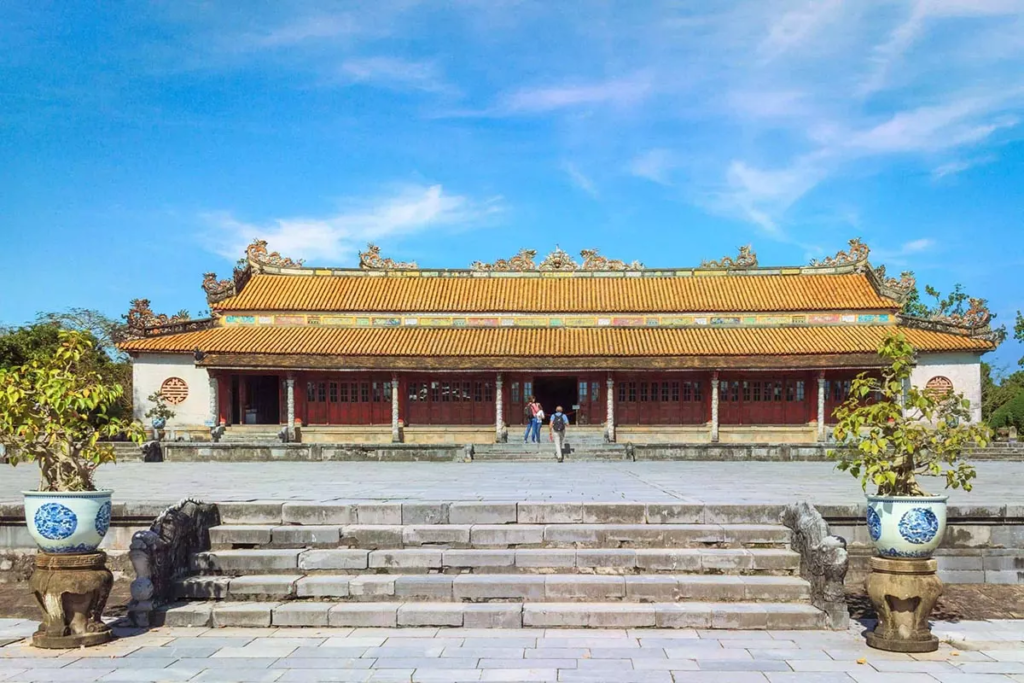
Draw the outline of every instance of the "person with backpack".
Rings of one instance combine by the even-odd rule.
[[[531,440],[539,444],[539,436],[540,422],[537,418],[539,408],[539,404],[537,404],[534,396],[530,396],[529,401],[524,407],[524,416],[526,423],[526,428],[524,434],[524,444]]]
[[[557,406],[555,412],[551,415],[549,423],[549,432],[555,447],[556,458],[558,462],[563,462],[564,458],[563,449],[567,424],[568,426],[568,416],[563,413],[562,406]]]

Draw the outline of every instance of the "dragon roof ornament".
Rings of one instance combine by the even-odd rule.
[[[831,267],[860,264],[866,262],[870,251],[869,247],[862,242],[860,238],[854,238],[849,241],[849,251],[840,251],[833,257],[828,257],[820,261],[816,259],[810,261],[810,267]]]
[[[522,272],[543,271],[547,272],[604,271],[638,271],[644,269],[644,265],[637,260],[630,263],[601,256],[597,249],[585,249],[580,252],[583,262],[577,262],[566,252],[556,245],[555,250],[548,254],[539,265],[535,263],[536,250],[521,249],[517,255],[509,259],[499,259],[493,263],[475,262],[471,264],[472,270],[487,272]]]
[[[975,298],[969,298],[969,308],[963,312],[951,312],[939,311],[932,319],[936,321],[949,324],[958,327],[970,329],[979,329],[988,325],[992,317],[985,299]]]
[[[594,249],[585,249],[580,252],[583,262],[581,269],[585,271],[638,271],[644,269],[644,265],[638,261],[634,261],[628,264],[621,260],[611,260],[599,255],[598,250]]]
[[[418,269],[416,262],[397,262],[389,258],[382,258],[380,255],[380,248],[372,243],[368,243],[366,252],[360,252],[359,255],[360,260],[359,265],[361,269],[368,270],[411,270]]]
[[[151,308],[151,302],[147,299],[133,299],[128,313],[122,316],[126,323],[129,336],[144,336],[148,328],[165,325],[187,322],[191,320],[190,314],[185,309],[171,316],[164,314],[155,315]]]
[[[899,302],[903,301],[915,287],[916,283],[915,277],[911,271],[903,271],[899,279],[887,276],[885,265],[881,265],[873,269],[873,273],[879,290],[882,295],[893,299]]]
[[[487,263],[476,261],[471,264],[471,269],[475,271],[498,272],[523,272],[536,270],[537,268],[533,260],[537,253],[535,250],[521,249],[517,254],[509,259],[499,259],[492,263]]]
[[[758,265],[758,260],[756,254],[753,250],[752,245],[739,246],[739,253],[736,259],[729,257],[724,257],[719,260],[704,260],[701,265],[702,268],[719,269],[756,268]]]
[[[249,265],[253,267],[257,272],[262,272],[265,267],[278,268],[300,268],[304,264],[304,260],[295,260],[288,258],[282,257],[279,252],[268,252],[266,240],[256,239],[246,248],[246,259]]]

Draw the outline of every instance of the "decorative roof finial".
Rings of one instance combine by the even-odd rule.
[[[833,257],[828,257],[820,261],[816,259],[810,261],[810,267],[832,267],[858,264],[866,261],[870,252],[869,247],[862,242],[860,238],[854,238],[849,241],[849,251],[840,251]]]
[[[367,246],[367,252],[359,252],[360,262],[360,268],[366,270],[387,270],[398,269],[407,270],[418,269],[416,262],[397,262],[389,258],[385,259],[380,256],[380,248],[370,242]]]
[[[628,264],[621,260],[611,260],[599,255],[598,250],[594,249],[585,249],[580,252],[583,262],[581,269],[585,271],[639,271],[644,269],[644,265],[638,261],[634,261]]]
[[[723,269],[754,268],[758,266],[758,260],[756,254],[753,250],[751,245],[739,246],[739,254],[735,260],[730,257],[724,257],[719,260],[706,260],[702,262],[701,267],[712,269]]]
[[[516,256],[509,259],[498,259],[493,264],[476,261],[471,264],[472,270],[477,271],[504,272],[523,272],[536,270],[536,266],[533,260],[537,253],[535,250],[521,249]]]
[[[303,264],[305,260],[293,260],[289,258],[282,257],[280,253],[275,251],[268,253],[266,240],[256,239],[246,248],[246,258],[249,264],[258,272],[262,272],[264,267],[281,268],[300,268]]]
[[[539,271],[570,272],[575,271],[579,269],[579,264],[576,263],[569,254],[565,252],[556,244],[555,250],[548,255],[541,263],[539,267]]]

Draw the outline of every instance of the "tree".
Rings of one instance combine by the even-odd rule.
[[[125,337],[127,329],[125,322],[112,319],[96,310],[81,308],[71,308],[61,312],[39,312],[36,316],[36,323],[55,324],[61,329],[82,331],[90,334],[95,343],[95,351],[107,353],[116,362],[127,362],[128,355],[116,348],[117,342]]]
[[[1024,343],[1024,316],[1018,309],[1014,329],[1014,339],[1019,342]],[[1024,366],[1024,355],[1018,362],[1019,365]]]
[[[92,348],[83,355],[81,365],[102,375],[109,380],[126,388],[116,405],[112,409],[112,414],[119,417],[126,417],[132,415],[132,368],[127,356],[118,350],[115,345],[125,329],[125,325],[91,309],[74,308],[63,312],[39,313],[34,323],[15,329],[0,329],[0,368],[11,368],[23,365],[34,359],[41,360],[53,354],[59,346],[59,333],[62,329],[83,332],[92,344]]]
[[[915,362],[915,351],[903,335],[889,335],[880,345],[878,354],[888,362],[879,379],[862,372],[852,383],[849,399],[836,409],[834,414],[838,421],[834,431],[835,438],[847,447],[828,452],[838,462],[837,467],[859,478],[863,488],[870,482],[877,486],[879,495],[902,496],[926,496],[917,480],[918,475],[945,475],[947,487],[971,489],[971,481],[976,475],[974,468],[961,459],[963,449],[968,446],[985,447],[992,436],[988,425],[970,422],[970,402],[960,394],[938,395],[908,385]]]
[[[120,385],[110,382],[88,365],[95,346],[85,333],[60,330],[58,347],[45,359],[33,359],[21,366],[0,369],[0,442],[6,447],[10,463],[39,462],[42,491],[95,491],[93,476],[98,465],[115,461],[113,445],[105,440],[123,436],[141,444],[146,435],[141,424],[111,416],[108,412],[124,391]]]

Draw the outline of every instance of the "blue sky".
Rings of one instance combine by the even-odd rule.
[[[225,276],[250,239],[261,236],[282,253],[317,264],[352,266],[366,241],[377,241],[387,255],[434,267],[458,267],[511,255],[524,246],[545,254],[557,243],[572,253],[595,246],[608,256],[659,266],[690,266],[752,242],[762,264],[798,264],[835,252],[860,235],[892,273],[908,268],[944,291],[959,281],[1009,323],[1023,303],[1024,229],[1024,0],[641,2],[486,0],[261,3],[250,2],[107,3],[5,3],[0,6],[0,229],[6,278],[0,293],[0,323],[21,324],[37,312],[81,305],[120,315],[133,297],[149,297],[158,312],[206,308],[200,285],[205,270]],[[1024,349],[1010,341],[988,359],[1011,370]]]

